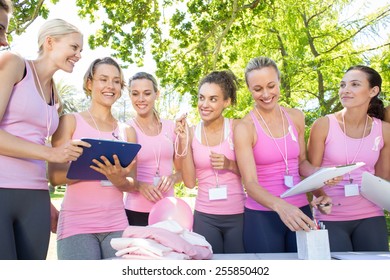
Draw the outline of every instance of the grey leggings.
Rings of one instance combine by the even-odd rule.
[[[215,254],[228,253],[244,253],[243,238],[243,214],[225,215],[206,214],[195,210],[194,213],[194,218],[193,231],[205,237],[208,242],[210,243]]]
[[[46,259],[50,236],[50,196],[48,190],[11,189],[0,188],[0,259],[5,260],[42,260]]]
[[[84,234],[80,234],[61,239],[57,241],[57,255],[59,260],[95,260],[113,258],[115,257],[116,250],[111,247],[110,242],[112,238],[118,238],[122,237],[123,231],[119,231],[115,232],[100,233]]]

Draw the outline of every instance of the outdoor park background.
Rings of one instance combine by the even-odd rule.
[[[211,71],[230,68],[241,81],[236,107],[226,109],[225,116],[239,118],[249,111],[252,101],[244,80],[244,67],[251,58],[261,55],[271,57],[277,62],[282,74],[282,104],[302,109],[305,113],[308,129],[316,118],[341,109],[337,94],[340,79],[347,68],[355,64],[367,64],[379,71],[384,79],[382,99],[389,105],[390,73],[390,0],[304,0],[300,1],[290,0],[215,0],[209,1],[187,0],[135,0],[131,1],[117,0],[29,0],[25,1],[14,1],[15,11],[9,30],[12,49],[31,59],[37,56],[37,31],[46,18],[62,18],[78,26],[85,35],[83,57],[76,65],[73,74],[59,72],[56,76],[57,85],[66,104],[65,112],[85,109],[89,102],[82,91],[82,76],[94,58],[105,56],[115,56],[124,68],[126,80],[135,73],[142,70],[156,75],[160,83],[162,95],[157,106],[163,118],[173,118],[183,112],[188,112],[190,121],[198,121],[195,106],[198,80]],[[114,108],[116,117],[122,120],[129,119],[134,114],[126,91]]]
[[[245,115],[251,107],[252,98],[246,88],[243,75],[246,63],[253,57],[261,55],[271,57],[277,62],[282,74],[281,88],[283,105],[302,109],[306,113],[307,132],[315,118],[340,110],[341,106],[337,95],[339,83],[344,71],[350,66],[356,64],[370,65],[381,73],[384,81],[381,97],[385,104],[389,105],[390,77],[390,0],[363,1],[359,0],[255,0],[167,1],[135,0],[131,1],[117,0],[29,0],[25,1],[14,1],[15,11],[9,29],[10,33],[11,49],[30,59],[35,58],[37,53],[37,32],[45,19],[62,18],[78,26],[86,36],[82,57],[71,74],[60,72],[55,76],[56,84],[65,103],[65,113],[83,110],[90,104],[82,91],[82,76],[94,58],[105,56],[115,56],[123,67],[126,79],[138,71],[146,71],[156,75],[160,83],[162,95],[157,105],[162,117],[172,119],[184,112],[188,112],[190,122],[196,123],[199,119],[195,106],[197,83],[209,71],[229,68],[239,77],[241,84],[236,107],[226,110],[226,117],[240,118]],[[134,114],[126,90],[114,108],[116,117],[126,121]],[[181,185],[177,189],[177,196],[194,196]],[[64,188],[59,188],[53,195],[54,199],[61,199]]]

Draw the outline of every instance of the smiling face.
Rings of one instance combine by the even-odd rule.
[[[211,121],[217,119],[222,116],[223,110],[230,105],[230,98],[225,100],[223,92],[220,86],[214,83],[205,83],[199,88],[198,99],[198,109],[200,116],[203,121]]]
[[[153,113],[153,109],[155,104],[155,102],[159,95],[159,92],[155,90],[153,82],[151,80],[144,78],[139,79],[135,79],[130,82],[129,89],[129,94],[133,107],[139,116],[146,116]]]
[[[377,95],[380,89],[377,86],[371,87],[368,79],[367,74],[359,70],[351,70],[346,73],[340,83],[339,93],[339,97],[342,104],[345,108],[359,107],[361,106],[368,107],[370,102],[371,98]]]
[[[252,95],[258,107],[264,110],[272,110],[277,105],[280,95],[280,83],[277,72],[274,68],[269,66],[270,67],[264,67],[260,69],[256,69],[251,71],[247,73],[247,82],[248,88]]]
[[[93,101],[98,102],[104,105],[108,106],[112,106],[119,97],[120,99],[122,86],[121,74],[117,67],[113,65],[107,64],[98,64],[95,68],[95,72],[92,79],[89,79],[87,83],[88,90],[91,92],[91,97]]]
[[[83,46],[83,38],[82,34],[78,33],[71,33],[57,38],[49,37],[46,39],[47,49],[50,53],[52,59],[58,68],[66,72],[71,73],[73,70],[75,63],[81,59],[81,54]]]

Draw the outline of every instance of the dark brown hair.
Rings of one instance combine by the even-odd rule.
[[[377,71],[370,67],[362,65],[357,65],[349,68],[346,72],[346,73],[353,70],[360,71],[366,74],[370,87],[372,88],[376,86],[380,89],[377,95],[371,98],[368,109],[367,114],[372,117],[375,117],[379,119],[384,120],[385,114],[385,110],[383,102],[379,97],[380,93],[381,93],[382,79],[380,75]]]
[[[232,106],[236,104],[237,97],[238,81],[236,77],[231,70],[223,70],[221,71],[214,71],[205,76],[200,82],[198,87],[198,91],[200,89],[202,85],[206,83],[215,84],[219,86],[222,90],[224,96],[224,100],[226,100],[230,98]]]

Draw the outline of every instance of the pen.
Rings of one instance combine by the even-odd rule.
[[[328,203],[322,204],[324,203],[317,204],[318,207],[327,207],[332,205],[333,206],[339,206],[342,204],[338,203],[339,204]]]
[[[318,221],[318,229],[323,229],[321,230],[325,229],[325,224],[324,226],[323,222]]]
[[[314,223],[315,223],[316,229],[320,229],[319,225],[316,219],[313,219]]]

